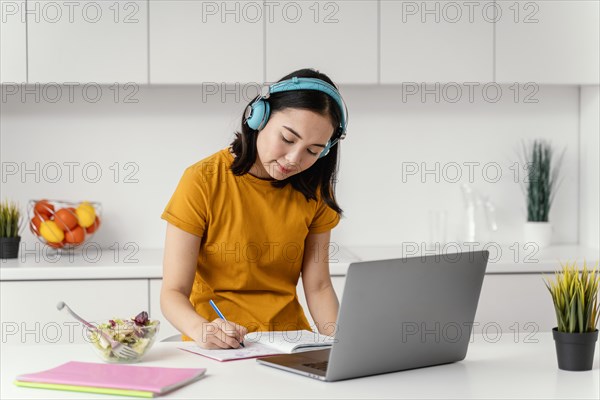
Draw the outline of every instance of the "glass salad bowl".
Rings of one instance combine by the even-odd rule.
[[[152,320],[148,319],[148,314],[144,311],[134,317],[127,319],[114,318],[97,326],[97,330],[89,329],[87,331],[88,341],[98,356],[103,360],[110,363],[132,363],[139,362],[150,349],[154,343],[160,328],[160,322],[157,320]],[[134,352],[127,352],[129,355],[123,355],[122,352],[114,352],[111,344],[103,334],[105,334],[112,340],[130,348]]]

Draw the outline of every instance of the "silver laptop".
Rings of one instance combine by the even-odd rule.
[[[259,363],[325,381],[334,381],[456,362],[465,359],[489,254],[488,250],[352,263],[348,271],[338,318],[334,344],[328,349],[265,357],[257,359]]]

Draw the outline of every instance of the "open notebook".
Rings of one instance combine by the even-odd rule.
[[[18,376],[14,382],[17,386],[48,389],[142,397],[153,397],[165,394],[199,379],[205,374],[206,368],[181,368],[137,366],[117,364],[95,363],[72,361],[48,370]]]
[[[244,338],[244,342],[245,348],[231,349],[220,349],[210,350],[204,349],[192,342],[188,342],[179,348],[186,351],[200,355],[220,361],[226,361],[253,358],[269,355],[286,354],[327,348],[331,346],[335,340],[332,336],[327,336],[304,330],[296,331],[271,331],[255,332],[247,334]]]

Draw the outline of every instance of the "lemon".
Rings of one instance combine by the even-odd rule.
[[[64,233],[54,221],[47,220],[49,221],[43,221],[40,225],[40,233],[43,238],[47,241],[51,243],[59,243],[63,241],[64,237]]]
[[[94,224],[96,217],[95,209],[90,203],[86,202],[82,202],[76,209],[76,213],[79,225],[84,228],[86,228]]]

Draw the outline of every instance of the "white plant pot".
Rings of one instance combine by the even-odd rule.
[[[541,248],[547,247],[551,244],[552,234],[552,226],[550,222],[526,222],[524,225],[524,243],[535,243]]]

